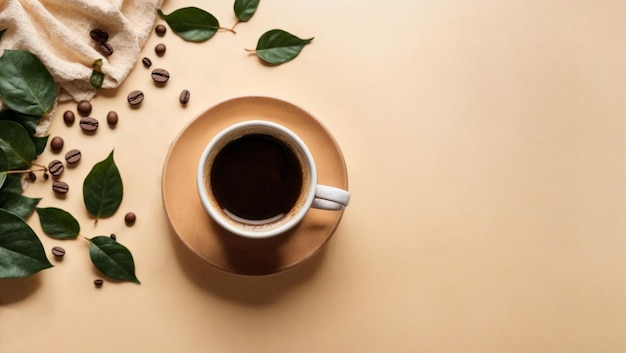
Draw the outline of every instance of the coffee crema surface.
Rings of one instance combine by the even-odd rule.
[[[232,217],[246,223],[262,223],[271,222],[281,217],[290,211],[298,199],[302,189],[303,179],[300,162],[295,154],[285,143],[274,137],[263,134],[250,134],[231,141],[217,154],[213,163],[210,174],[210,183],[216,200],[223,210]]]

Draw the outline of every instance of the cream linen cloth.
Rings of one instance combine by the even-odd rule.
[[[7,29],[0,41],[0,51],[7,49],[18,49],[27,50],[36,55],[50,71],[59,88],[59,100],[90,100],[96,93],[90,83],[93,61],[99,58],[103,59],[102,71],[105,75],[102,89],[115,88],[124,80],[137,61],[140,50],[151,33],[156,17],[156,10],[164,0],[0,0],[0,29]],[[115,52],[110,56],[103,56],[98,50],[98,45],[90,36],[90,31],[96,27],[109,32],[109,43]]]

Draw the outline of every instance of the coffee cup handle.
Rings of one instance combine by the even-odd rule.
[[[341,210],[348,205],[350,198],[350,193],[347,191],[339,188],[323,185],[317,185],[316,188],[315,198],[313,202],[311,207],[320,209],[331,210]]]

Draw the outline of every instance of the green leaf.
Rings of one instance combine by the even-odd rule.
[[[302,51],[303,47],[311,42],[314,38],[305,39],[301,39],[283,30],[275,29],[265,33],[259,38],[256,49],[254,52],[259,58],[268,63],[278,65],[289,61],[295,58]]]
[[[0,191],[3,192],[7,192],[20,194],[23,192],[21,178],[19,174],[8,174],[5,181]]]
[[[46,208],[36,208],[43,231],[52,238],[59,239],[72,239],[77,237],[80,232],[80,226],[77,220],[69,213],[61,209],[52,207]]]
[[[30,198],[17,193],[2,191],[0,194],[0,208],[5,210],[16,215],[22,219],[26,220],[34,211],[41,199],[39,198]]]
[[[100,58],[101,59],[96,59],[92,65],[93,69],[90,79],[90,83],[95,89],[99,89],[102,85],[104,80],[104,75],[101,71],[102,63],[102,59]]]
[[[16,122],[23,126],[30,135],[35,134],[38,123],[42,116],[35,116],[23,114],[10,109],[6,109],[1,111],[0,112],[0,120],[8,120]]]
[[[4,152],[7,159],[9,170],[28,168],[36,155],[36,151],[35,146],[24,128],[18,123],[11,121],[0,121],[0,149]]]
[[[117,280],[125,281],[129,281],[140,284],[135,274],[135,267],[133,258],[131,252],[123,245],[107,236],[98,236],[88,239],[90,243],[89,249],[91,261],[98,270],[107,277]]]
[[[8,162],[4,153],[1,149],[0,151],[0,190],[1,190],[7,178],[7,174],[4,172],[8,170]]]
[[[45,149],[49,136],[37,136],[31,135],[30,137],[35,147],[35,152],[37,156],[41,154]]]
[[[219,22],[213,15],[203,10],[196,7],[185,7],[174,11],[168,15],[164,14],[160,9],[157,9],[159,16],[166,21],[173,32],[185,40],[192,42],[202,42],[211,39],[220,27]]]
[[[123,196],[123,186],[121,176],[115,163],[113,150],[106,159],[96,164],[85,178],[83,186],[83,193],[84,203],[89,213],[96,218],[108,217],[114,214],[120,206]]]
[[[42,243],[32,229],[26,224],[24,220],[13,214],[4,210],[0,210],[0,278],[19,278],[28,276],[45,269],[52,267],[52,265],[47,258]]]
[[[5,50],[0,60],[0,96],[5,104],[10,108],[21,113],[30,115],[39,116],[47,115],[50,111],[56,98],[56,86],[53,77],[41,61],[34,55],[28,51],[18,50]]]
[[[259,4],[259,0],[235,0],[234,7],[234,11],[236,16],[241,22],[245,22],[249,20],[255,13]]]

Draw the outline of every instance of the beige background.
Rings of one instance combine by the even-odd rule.
[[[77,147],[85,152],[81,165],[62,176],[72,187],[65,201],[54,198],[48,182],[39,181],[25,194],[43,198],[40,205],[66,208],[80,220],[84,236],[113,233],[134,253],[140,284],[106,282],[101,290],[93,287],[94,272],[83,240],[62,242],[41,236],[47,250],[57,244],[66,247],[67,257],[54,268],[26,279],[0,281],[0,352],[625,352],[626,346],[626,103],[625,2],[554,0],[528,1],[474,0],[307,1],[263,0],[252,21],[238,25],[236,35],[223,31],[204,44],[185,43],[170,32],[163,38],[152,35],[143,51],[159,67],[167,68],[173,77],[164,89],[153,86],[148,71],[139,64],[117,92],[104,92],[94,99],[94,116],[103,120],[109,109],[118,111],[121,121],[114,131],[103,125],[95,136],[84,136],[76,125],[66,128],[59,116],[74,104],[61,104],[50,134],[65,137],[66,149]],[[160,198],[160,173],[168,147],[180,129],[203,110],[226,99],[248,95],[265,95],[285,99],[309,111],[328,127],[343,148],[353,200],[326,249],[308,263],[271,277],[239,277],[215,270],[194,257],[170,230]],[[85,213],[80,190],[86,172],[113,149],[127,190],[119,214],[94,226]],[[316,36],[296,60],[278,67],[266,67],[242,49],[255,47],[258,36],[272,28],[281,28],[303,37]],[[212,12],[227,27],[234,22],[231,2],[166,1],[165,13],[191,4]],[[141,88],[147,96],[140,110],[130,110],[125,101],[126,93]],[[180,90],[190,88],[192,101],[183,109],[177,101]],[[139,215],[133,228],[123,226],[123,213],[132,210]],[[159,41],[169,46],[165,56],[157,59],[152,50]],[[41,235],[36,215],[28,222]],[[46,152],[40,159],[47,162],[59,156]]]

